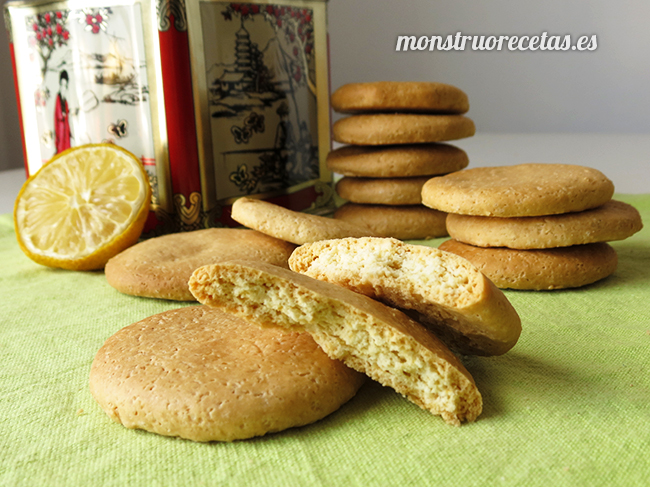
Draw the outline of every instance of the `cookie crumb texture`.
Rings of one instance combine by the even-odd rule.
[[[265,327],[280,326],[288,330],[307,331],[331,358],[340,360],[349,366],[392,388],[422,408],[442,417],[448,423],[459,426],[462,421],[474,421],[482,409],[482,398],[470,374],[442,342],[420,325],[401,313],[367,297],[334,284],[320,281],[280,268],[260,263],[232,262],[202,267],[195,271],[190,281],[190,289],[198,300],[207,305],[219,307]]]
[[[176,436],[200,442],[244,439],[311,423],[330,414],[355,395],[364,380],[363,375],[328,357],[308,334],[260,328],[220,310],[203,306],[193,306],[161,313],[124,328],[107,340],[95,357],[90,374],[90,389],[93,396],[110,418],[128,428],[141,429],[167,436]]]
[[[511,349],[517,342],[521,332],[521,321],[516,311],[502,292],[498,289],[470,262],[453,254],[426,246],[406,244],[395,239],[365,238],[354,239],[349,238],[304,245],[296,249],[289,260],[290,269],[317,279],[334,283],[401,309],[429,328],[453,349],[465,354],[500,355]]]

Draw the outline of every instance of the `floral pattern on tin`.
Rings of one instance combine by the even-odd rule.
[[[70,38],[70,32],[67,27],[68,11],[62,10],[57,10],[34,15],[34,16],[27,18],[28,29],[32,34],[29,39],[29,44],[36,53],[40,56],[41,66],[41,72],[43,76],[47,72],[50,59],[55,50],[67,44]]]
[[[98,34],[100,30],[106,32],[108,24],[109,16],[112,12],[111,8],[86,8],[76,12],[76,16],[79,23],[84,25],[84,29],[94,34]]]
[[[126,148],[144,161],[151,161],[144,166],[151,177],[155,177],[156,170],[143,33],[143,19],[140,5],[51,10],[51,6],[26,16],[23,38],[28,47],[27,72],[33,74],[22,81],[21,89],[33,92],[37,133],[29,139],[31,144],[38,144],[42,162],[70,147],[91,143],[112,142]]]

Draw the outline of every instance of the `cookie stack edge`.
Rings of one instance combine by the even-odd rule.
[[[428,208],[422,205],[421,188],[429,178],[461,170],[469,164],[468,156],[462,149],[443,142],[472,136],[475,132],[474,122],[463,114],[469,110],[467,95],[456,87],[440,83],[410,82],[347,83],[332,94],[332,108],[339,113],[352,114],[334,123],[333,140],[347,145],[330,152],[327,159],[328,169],[341,176],[335,187],[337,194],[346,202],[334,214],[335,218],[368,226],[378,235],[406,240],[426,239],[447,236],[445,212]]]
[[[428,181],[423,188],[422,196],[425,206],[448,212],[447,228],[452,239],[443,243],[440,248],[468,259],[499,287],[526,290],[549,290],[582,287],[608,277],[617,269],[616,251],[607,242],[628,238],[642,228],[641,216],[632,206],[613,200],[614,186],[604,174],[592,168],[565,164],[532,164],[478,168]]]

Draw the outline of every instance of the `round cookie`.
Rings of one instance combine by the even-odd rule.
[[[465,151],[452,145],[441,143],[386,146],[344,146],[330,152],[327,157],[327,165],[330,170],[345,176],[383,178],[430,176],[445,174],[463,169],[469,165],[469,159]]]
[[[471,375],[444,343],[424,327],[397,310],[384,305],[372,299],[338,285],[318,280],[272,265],[239,261],[201,267],[195,271],[190,281],[190,288],[197,299],[204,304],[221,308],[264,327],[280,327],[293,331],[307,331],[328,355],[365,374],[384,385],[392,388],[422,408],[441,417],[451,425],[460,425],[462,421],[473,421],[482,412],[482,398]]]
[[[643,226],[639,212],[631,205],[619,201],[611,200],[601,206],[590,210],[549,216],[506,218],[448,214],[446,224],[450,236],[457,241],[481,247],[505,247],[517,249],[537,249],[561,247],[591,243],[621,240],[629,237],[640,230]]]
[[[427,246],[407,244],[395,239],[377,238],[348,238],[301,245],[292,254],[289,263],[292,270],[313,278],[337,284],[403,310],[432,331],[449,346],[461,353],[487,356],[504,354],[516,344],[521,332],[521,322],[517,313],[503,293],[472,264],[459,256]]]
[[[482,167],[467,169],[429,180],[422,188],[422,200],[424,205],[444,212],[471,215],[505,217],[538,216],[581,211],[599,206],[610,200],[614,192],[614,185],[604,174],[595,169],[576,165],[531,163],[512,166]]]
[[[136,296],[183,301],[196,301],[188,289],[188,281],[193,271],[200,266],[227,260],[240,259],[265,261],[279,266],[288,267],[287,261],[295,246],[289,243],[252,230],[221,228],[212,228],[166,235],[143,241],[125,250],[108,261],[105,267],[106,279],[111,286],[123,293]]]
[[[334,140],[345,144],[366,145],[381,145],[427,143],[447,141],[473,136],[475,132],[475,127],[472,120],[462,115],[433,115],[411,114],[366,114],[362,115],[355,115],[343,118],[334,123],[332,130]]]
[[[350,83],[340,87],[331,95],[331,105],[334,110],[341,113],[378,112],[417,112],[440,113],[454,113],[461,114],[469,111],[469,103],[467,95],[458,88],[447,84],[432,82],[385,82]]]
[[[421,191],[422,187],[429,178],[428,175],[423,177],[401,178],[366,178],[344,177],[337,182],[335,188],[339,196],[344,199],[356,203],[371,204],[394,205],[417,205],[421,204]]]
[[[244,439],[311,423],[330,414],[355,395],[364,380],[363,376],[327,356],[307,333],[287,333],[277,328],[262,329],[242,319],[222,311],[204,306],[194,306],[169,311],[155,315],[126,327],[108,339],[97,353],[90,370],[90,391],[95,399],[112,420],[128,428],[141,429],[167,436],[176,436],[200,442]]]
[[[336,210],[334,218],[354,224],[365,224],[378,237],[391,237],[403,240],[420,240],[448,236],[445,223],[447,214],[421,205],[403,206],[370,205],[347,203]]]
[[[452,240],[448,240],[439,246],[439,249],[456,254],[470,261],[484,273],[497,287],[524,290],[548,290],[579,287],[590,284],[611,275],[616,269],[618,260],[615,250],[606,243],[595,243],[550,249],[524,250],[501,248],[488,248],[476,247]]]
[[[335,238],[370,236],[375,236],[373,232],[362,224],[355,224],[330,218],[293,211],[265,201],[243,197],[235,201],[232,207],[232,219],[243,225],[273,237],[300,245],[306,243]]]

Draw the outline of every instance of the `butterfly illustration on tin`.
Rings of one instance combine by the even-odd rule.
[[[236,143],[239,144],[243,143],[246,144],[248,143],[253,132],[246,126],[242,128],[238,126],[231,126],[231,132],[233,135]]]
[[[244,125],[254,132],[260,133],[264,132],[265,128],[264,119],[264,115],[258,114],[253,111],[249,115],[244,121]]]
[[[40,140],[45,146],[50,147],[51,147],[54,139],[54,135],[52,130],[48,130],[50,131],[46,131],[41,135]]]
[[[108,132],[118,138],[122,138],[128,136],[128,124],[126,120],[120,119],[115,123],[111,123],[108,127]]]
[[[232,125],[231,131],[237,144],[247,144],[254,133],[261,133],[265,131],[264,116],[255,112],[251,112],[244,120],[243,127]]]

